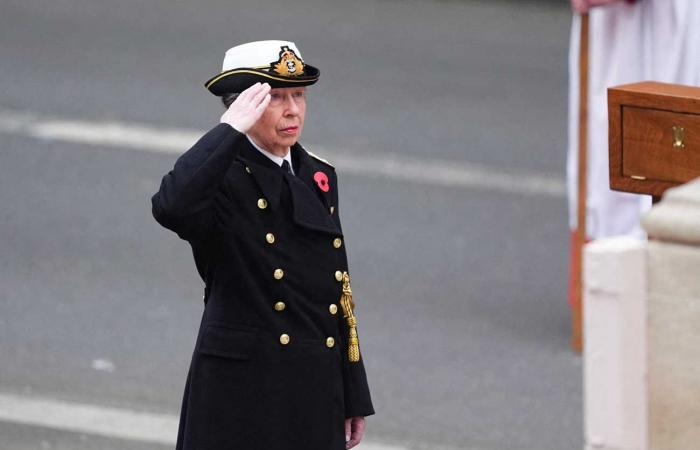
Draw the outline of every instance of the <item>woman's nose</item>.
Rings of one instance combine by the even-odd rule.
[[[288,97],[287,102],[287,110],[289,114],[298,114],[300,110],[298,105],[293,97]]]

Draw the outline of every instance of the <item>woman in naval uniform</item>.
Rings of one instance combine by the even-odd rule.
[[[191,245],[197,270],[205,283],[205,307],[184,392],[177,443],[177,450],[341,450],[354,447],[362,439],[366,417],[374,413],[359,347],[344,241],[338,210],[337,176],[333,167],[298,145],[305,118],[305,87],[318,81],[320,71],[304,62],[295,43],[283,41],[258,41],[235,47],[226,52],[222,72],[206,82],[207,89],[230,105],[218,124],[177,160],[173,169],[164,176],[159,190],[151,199],[154,218]]]

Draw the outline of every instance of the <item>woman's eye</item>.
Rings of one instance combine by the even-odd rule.
[[[294,95],[296,97],[303,97],[304,95],[304,93],[302,92],[295,92]]]

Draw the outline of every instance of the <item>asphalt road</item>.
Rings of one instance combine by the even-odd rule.
[[[223,111],[202,83],[218,71],[224,50],[239,42],[269,38],[291,39],[299,45],[305,59],[322,70],[321,82],[311,88],[304,142],[352,153],[409,155],[416,160],[479,163],[495,172],[516,170],[562,179],[564,175],[566,126],[566,63],[570,14],[565,2],[388,0],[348,2],[306,1],[173,1],[0,0],[0,109],[85,121],[115,120],[152,126],[207,130]],[[411,448],[501,450],[571,450],[582,446],[581,360],[569,350],[569,313],[566,297],[568,245],[565,198],[446,185],[434,185],[340,171],[342,213],[365,358],[377,415],[369,419],[367,439]],[[187,245],[152,221],[148,201],[176,156],[0,131],[0,392],[176,415],[202,307],[201,288]],[[0,449],[139,449],[168,447],[6,422],[0,424]]]

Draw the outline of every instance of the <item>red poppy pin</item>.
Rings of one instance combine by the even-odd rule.
[[[324,173],[320,171],[316,171],[318,172],[315,172],[313,177],[318,186],[320,190],[324,192],[328,192],[330,188],[328,180],[328,176]]]

